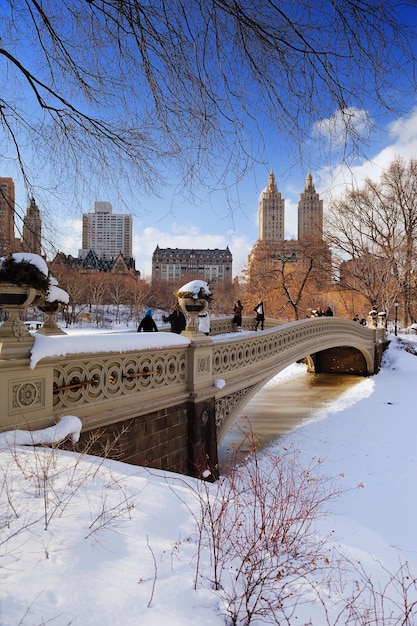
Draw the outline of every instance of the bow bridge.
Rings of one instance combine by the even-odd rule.
[[[19,429],[36,430],[52,426],[62,415],[75,415],[81,419],[83,426],[81,440],[74,448],[140,465],[199,475],[208,467],[217,468],[217,448],[226,432],[252,396],[280,371],[295,362],[304,359],[310,372],[351,373],[365,376],[377,373],[387,342],[385,324],[375,322],[369,327],[342,318],[324,317],[281,324],[276,320],[267,319],[264,331],[232,333],[231,319],[213,320],[210,338],[200,333],[184,333],[180,336],[162,332],[152,335],[155,347],[140,347],[140,342],[149,346],[150,334],[128,333],[132,343],[128,350],[116,348],[118,334],[101,335],[101,352],[71,353],[72,336],[59,337],[60,356],[53,356],[56,336],[42,337],[43,345],[51,345],[51,352],[33,363],[33,342],[37,341],[36,334],[19,345],[15,357],[11,345],[0,360],[0,431]],[[243,330],[253,330],[253,318],[243,320]]]

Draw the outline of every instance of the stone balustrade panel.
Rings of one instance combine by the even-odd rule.
[[[142,395],[148,391],[174,389],[176,385],[184,385],[186,381],[187,355],[185,348],[180,350],[163,350],[154,352],[132,353],[120,355],[81,355],[76,355],[62,359],[56,359],[53,370],[54,410],[58,411],[66,409],[123,397],[138,393]]]

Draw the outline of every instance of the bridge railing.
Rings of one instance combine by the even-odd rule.
[[[188,346],[170,348],[137,350],[123,353],[70,354],[63,357],[50,357],[42,359],[33,370],[29,368],[29,361],[0,361],[0,389],[2,400],[0,407],[0,431],[17,427],[35,429],[50,426],[58,415],[73,414],[83,419],[85,428],[92,428],[98,424],[103,425],[127,418],[134,414],[145,413],[188,397]]]

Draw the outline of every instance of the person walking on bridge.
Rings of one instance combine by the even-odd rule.
[[[175,302],[174,309],[169,316],[162,316],[163,322],[171,324],[171,332],[178,334],[181,334],[182,331],[185,330],[187,321],[185,315],[181,310],[178,302]]]
[[[206,311],[198,315],[198,325],[200,332],[204,333],[205,335],[209,336],[210,330],[210,316],[208,311]]]
[[[242,305],[240,300],[237,300],[234,305],[233,311],[234,315],[232,322],[233,326],[237,326],[237,330],[241,330],[242,326],[242,317],[243,305]]]
[[[253,310],[256,312],[255,325],[255,331],[259,330],[258,329],[259,324],[261,324],[261,330],[264,330],[264,322],[265,318],[264,305],[263,301],[260,301]]]
[[[144,317],[141,321],[138,327],[137,332],[158,332],[158,329],[156,324],[152,316],[152,310],[148,309],[145,313]]]

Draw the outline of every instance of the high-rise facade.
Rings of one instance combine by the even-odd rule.
[[[15,206],[15,186],[12,178],[0,178],[0,256],[6,255],[15,251],[15,232],[14,228]]]
[[[85,258],[90,250],[94,250],[99,259],[107,260],[114,259],[120,254],[126,259],[132,259],[132,239],[133,233],[132,220],[132,216],[127,214],[114,214],[112,211],[112,205],[108,202],[101,202],[95,201],[94,209],[83,215],[82,232],[82,248],[79,252],[80,258]]]
[[[281,196],[276,183],[274,174],[272,172],[269,174],[268,185],[262,193],[258,207],[259,241],[267,243],[276,243],[284,240],[285,224],[285,201]]]
[[[23,222],[22,238],[21,247],[23,252],[29,252],[41,255],[41,219],[39,210],[34,198],[32,197],[26,211]]]
[[[306,178],[304,190],[300,195],[298,206],[298,240],[310,240],[321,241],[323,238],[323,203],[315,189],[313,182],[312,175],[309,173]]]

